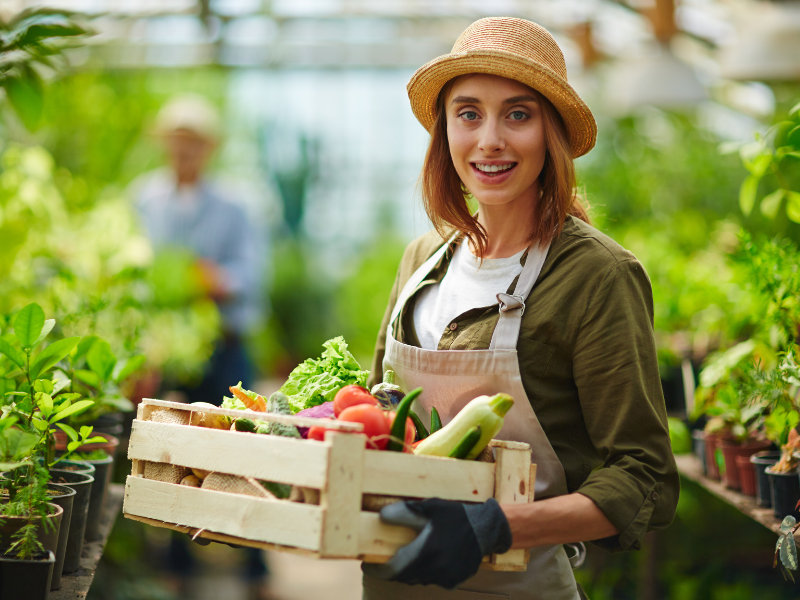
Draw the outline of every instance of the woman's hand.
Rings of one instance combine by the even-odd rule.
[[[381,565],[363,564],[362,569],[367,576],[410,584],[435,584],[451,590],[476,573],[484,556],[493,553],[504,553],[510,548],[512,539],[509,524],[500,506],[494,499],[475,505],[437,499],[430,499],[419,502],[401,502],[390,505],[381,510],[380,517],[384,523],[409,527],[418,532],[417,538],[409,544],[399,549],[387,563]]]

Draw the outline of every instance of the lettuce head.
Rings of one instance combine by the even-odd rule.
[[[289,397],[290,407],[294,413],[333,400],[335,395],[342,387],[352,384],[365,386],[369,372],[362,369],[354,357],[347,349],[347,342],[340,336],[323,343],[324,350],[319,359],[308,359],[293,370],[280,390]]]

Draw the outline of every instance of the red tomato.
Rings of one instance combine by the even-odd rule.
[[[390,429],[389,424],[384,416],[384,411],[377,406],[366,404],[358,404],[344,409],[339,415],[338,420],[343,421],[362,423],[364,426],[364,434],[368,437],[367,447],[382,450],[387,446]]]
[[[408,417],[406,421],[404,452],[411,452],[411,446],[413,445],[416,435],[416,429],[410,417]],[[385,411],[384,415],[389,426],[390,432],[396,416],[396,411]]]
[[[342,411],[352,406],[364,404],[378,406],[378,401],[363,387],[356,385],[347,385],[340,389],[337,393],[334,399],[334,415],[338,418]]]
[[[324,441],[325,432],[327,431],[325,427],[319,426],[314,426],[309,429],[307,439],[313,440]]]

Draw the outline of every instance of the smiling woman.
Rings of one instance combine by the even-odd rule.
[[[458,38],[452,52],[421,67],[407,85],[413,111],[432,136],[421,178],[422,197],[435,230],[412,242],[403,256],[376,347],[372,373],[394,370],[400,387],[425,389],[418,401],[423,421],[434,407],[447,424],[476,396],[504,393],[515,399],[497,438],[527,443],[537,466],[536,502],[528,504],[465,504],[434,499],[388,506],[380,515],[384,521],[418,528],[420,535],[382,567],[363,566],[365,600],[510,598],[514,600],[575,600],[583,595],[574,577],[565,545],[590,541],[614,551],[638,549],[646,532],[670,524],[678,500],[678,475],[671,449],[655,350],[652,291],[646,273],[633,255],[591,226],[576,193],[573,160],[593,148],[597,130],[592,114],[568,83],[562,53],[547,30],[522,19],[493,18],[476,21]],[[526,548],[530,558],[526,572],[478,572],[482,556]],[[474,216],[467,206],[468,195],[479,204]]]

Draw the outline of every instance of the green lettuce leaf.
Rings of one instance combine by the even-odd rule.
[[[369,372],[362,369],[355,358],[347,349],[347,344],[342,336],[327,341],[323,344],[324,350],[319,359],[308,359],[294,369],[280,391],[288,396],[291,409],[294,413],[332,400],[340,388],[352,384],[365,386]]]

